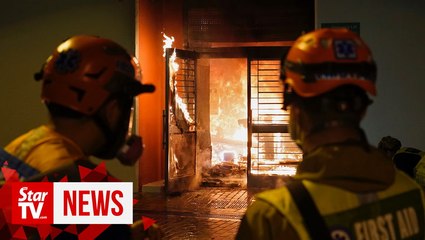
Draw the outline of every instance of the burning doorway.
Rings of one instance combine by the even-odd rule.
[[[247,148],[247,65],[246,58],[216,58],[209,60],[210,70],[209,83],[210,100],[210,124],[211,146],[211,160],[203,163],[202,176],[202,184],[207,186],[216,185],[244,186],[246,182]]]
[[[180,96],[183,102],[192,101],[190,108],[195,119],[195,124],[189,132],[187,128],[175,128],[169,125],[173,121],[169,103],[163,99],[171,97],[167,91],[169,79],[156,84],[157,92],[141,111],[152,118],[143,120],[149,123],[146,128],[141,128],[140,132],[149,133],[152,137],[146,140],[148,147],[145,156],[150,164],[140,164],[140,180],[146,182],[164,179],[168,189],[174,188],[174,182],[181,182],[177,179],[185,179],[194,178],[196,187],[201,181],[200,168],[205,160],[211,161],[212,155],[209,108],[210,91],[202,88],[207,83],[209,87],[210,64],[204,64],[208,59],[223,58],[245,58],[247,63],[247,78],[250,78],[250,69],[247,52],[254,48],[273,47],[288,48],[301,33],[314,29],[314,1],[309,0],[264,2],[252,1],[218,0],[209,1],[185,0],[183,1],[140,1],[138,9],[143,14],[138,14],[139,30],[138,36],[140,47],[138,51],[146,79],[154,79],[163,68],[162,59],[159,53],[161,43],[160,32],[165,31],[176,37],[177,48],[193,51],[198,55],[190,62],[196,66],[192,72],[187,72],[188,76],[194,72],[195,81],[190,80],[191,84],[196,84],[196,92],[191,94],[189,85],[184,87],[184,80],[179,83],[179,91],[185,91],[193,97]],[[263,141],[276,140],[278,136],[288,139],[287,133],[275,132],[278,127],[263,125],[260,121],[252,122],[247,121],[248,141],[247,154],[252,154],[253,158],[264,155],[261,149],[265,145],[267,150],[274,149],[278,144]],[[189,155],[194,156],[193,164],[185,163],[181,161],[188,153],[176,154],[177,162],[172,163],[174,152],[170,154],[170,147],[179,145],[178,141],[181,141],[191,134],[193,135],[191,141],[185,140],[181,148],[186,148],[191,142],[195,142],[196,146]],[[258,160],[259,164],[253,162],[252,167],[247,167],[248,183],[257,176],[261,176],[262,172],[274,165],[264,166],[266,162]],[[160,128],[159,123],[163,123],[163,141],[156,136]],[[177,62],[186,58],[182,52],[177,51]],[[223,154],[222,160],[234,158],[234,153]],[[156,110],[158,105],[163,110],[164,122]],[[247,107],[247,117],[254,111],[253,107]],[[283,159],[272,164],[278,165],[287,161]],[[179,73],[182,78],[187,73],[179,72]],[[246,105],[251,104],[248,96]],[[274,56],[274,61],[281,56]],[[251,87],[247,87],[247,91],[251,91]],[[178,134],[170,138],[170,134]],[[269,124],[275,124],[268,119]],[[208,116],[203,115],[206,110]],[[184,124],[181,118],[179,123]],[[179,131],[169,132],[174,129]],[[184,133],[180,129],[186,129]]]
[[[260,56],[262,54],[258,54],[249,56],[248,95],[248,149],[247,176],[250,187],[266,187],[273,188],[285,181],[296,172],[296,167],[302,158],[302,154],[300,150],[292,140],[289,135],[288,128],[289,112],[283,110],[283,94],[280,79],[280,60],[273,56],[273,54]]]
[[[285,48],[280,47],[262,48],[247,48],[231,57],[220,57],[222,53],[214,55],[181,50],[177,50],[174,57],[170,53],[167,68],[167,107],[165,113],[165,133],[167,156],[166,188],[170,191],[180,191],[201,185],[212,186],[239,186],[266,187],[274,187],[276,180],[284,180],[295,173],[295,168],[301,157],[301,153],[288,135],[288,113],[281,109],[283,100],[280,79],[280,57]],[[176,62],[182,67],[178,71],[170,70]]]

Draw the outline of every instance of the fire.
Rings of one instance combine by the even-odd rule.
[[[270,175],[286,175],[291,176],[295,175],[296,171],[296,167],[294,166],[278,166],[271,170],[267,171],[263,170],[258,170],[252,169],[251,172],[253,174]]]
[[[175,79],[175,77],[179,69],[179,65],[176,61],[177,57],[176,56],[176,52],[175,47],[172,55],[171,55],[169,59],[170,73],[170,89],[174,91],[176,86]],[[170,37],[163,33],[163,38],[164,36],[163,43],[164,43],[163,48],[163,57],[167,56],[166,55],[166,52],[168,48],[172,48],[173,43],[175,39],[174,38],[173,36]]]
[[[179,165],[179,161],[176,155],[177,154],[173,154],[173,158],[171,159],[172,161],[171,160],[172,167],[174,168],[174,172],[177,176],[178,173],[179,167],[180,169]]]
[[[176,55],[176,51],[175,47],[172,55],[171,55],[169,59],[170,75],[170,88],[173,94],[175,99],[175,103],[177,104],[177,108],[182,111],[183,114],[186,121],[189,125],[193,125],[196,123],[195,122],[190,115],[187,108],[187,104],[185,104],[182,98],[178,95],[176,78],[178,70],[179,70],[179,65],[176,61],[177,57]],[[163,33],[163,38],[164,36],[163,43],[164,43],[163,48],[163,57],[165,57],[167,48],[172,48],[173,43],[175,39],[173,36],[170,37]]]
[[[247,167],[248,150],[252,152],[250,157],[251,165],[250,174],[273,175],[294,175],[296,170],[296,163],[300,161],[302,156],[296,148],[295,144],[291,143],[287,133],[274,132],[255,133],[250,137],[252,149],[247,149],[248,132],[247,127],[247,120],[248,110],[246,104],[247,100],[247,70],[246,59],[210,59],[211,68],[210,77],[210,114],[211,120],[210,125],[213,155],[212,164],[218,164],[229,161],[222,156],[234,152],[234,163],[239,166]],[[277,66],[281,63],[271,60],[261,62],[261,70],[256,73],[251,81],[262,81],[258,84],[258,88],[250,98],[252,109],[252,120],[251,124],[278,127],[287,124],[289,114],[285,114],[281,108],[282,95],[279,89],[279,72]]]
[[[168,48],[172,48],[172,45],[174,41],[175,40],[173,36],[169,37],[164,33],[163,34],[163,38],[164,36],[163,43],[164,43],[163,48],[163,57],[167,56],[166,55],[166,49]]]
[[[252,149],[247,149],[248,133],[247,81],[248,77],[246,58],[238,59],[210,59],[209,95],[210,117],[210,128],[212,153],[211,162],[213,166],[218,164],[233,165],[247,169],[248,152]],[[278,132],[274,133],[266,132],[250,136],[251,143],[257,150],[251,152],[251,173],[266,175],[294,175],[296,170],[295,163],[301,160],[301,156],[288,141],[288,134]],[[288,116],[282,113],[280,103],[282,99],[281,92],[277,91],[278,87],[273,80],[279,77],[279,70],[266,74],[278,64],[267,63],[262,66],[267,73],[263,73],[257,80],[261,78],[261,93],[259,89],[256,98],[249,99],[252,106],[261,105],[261,109],[252,109],[252,124],[273,126],[286,125]],[[195,122],[188,111],[188,105],[178,92],[186,85],[180,81],[185,72],[185,67],[179,72],[179,63],[185,66],[185,62],[177,58],[176,48],[168,58],[170,95],[172,103],[169,107],[171,119],[177,120],[184,125],[188,125],[189,132],[195,130]],[[174,36],[169,37],[163,32],[163,54],[164,58],[168,50],[173,48]],[[178,169],[179,161],[175,155],[171,158],[173,166]]]
[[[170,63],[171,69],[173,74],[176,74],[179,69],[179,65],[176,61],[176,50],[174,49],[173,53],[170,57]]]
[[[189,124],[194,124],[194,120],[191,117],[187,109],[187,104],[185,104],[181,98],[176,94],[175,97],[176,102],[179,107],[183,113],[186,120]]]
[[[243,127],[238,127],[235,131],[231,138],[232,139],[244,142],[246,142],[248,137],[247,128]]]

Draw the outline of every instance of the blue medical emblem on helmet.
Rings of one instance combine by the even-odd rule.
[[[67,50],[59,53],[59,55],[54,64],[54,68],[58,73],[67,74],[65,73],[70,73],[74,71],[79,67],[79,62],[80,64],[81,57],[79,52],[73,49],[69,49]]]
[[[334,47],[335,57],[338,59],[355,59],[357,58],[356,47],[355,43],[351,40],[334,40]]]

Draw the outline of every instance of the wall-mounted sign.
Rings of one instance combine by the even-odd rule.
[[[321,28],[346,28],[352,31],[358,33],[356,34],[360,35],[360,23],[358,22],[347,22],[343,23],[321,23]]]

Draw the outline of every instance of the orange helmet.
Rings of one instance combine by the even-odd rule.
[[[354,85],[359,87],[373,95],[376,95],[375,80],[376,82],[376,66],[373,60],[371,51],[362,39],[356,34],[346,29],[320,29],[306,34],[298,38],[289,51],[283,66],[282,67],[282,79],[285,85],[291,87],[300,97],[312,97],[317,96],[343,85]]]
[[[89,36],[81,35],[72,37],[61,43],[47,60],[40,73],[35,74],[36,80],[43,80],[41,99],[46,103],[53,103],[64,106],[81,113],[88,115],[93,115],[110,96],[116,95],[133,97],[141,93],[154,91],[154,86],[140,83],[140,70],[136,58],[128,54],[126,50],[116,43],[110,40],[94,36]]]

